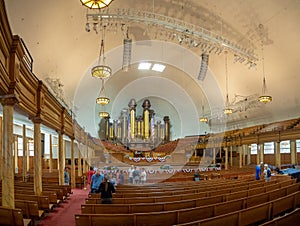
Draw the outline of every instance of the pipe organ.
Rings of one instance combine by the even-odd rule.
[[[170,130],[170,121],[169,116],[163,116],[163,122],[159,118],[156,122],[155,117],[155,113],[153,109],[151,109],[151,102],[147,99],[144,100],[142,105],[143,111],[142,115],[136,115],[136,109],[137,105],[135,99],[131,99],[128,104],[128,108],[124,108],[121,112],[120,116],[118,120],[113,119],[111,123],[109,118],[105,118],[105,139],[119,143],[129,146],[132,144],[148,144],[153,148],[162,143],[169,142],[171,137]]]

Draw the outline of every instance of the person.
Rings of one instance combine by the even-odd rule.
[[[256,165],[256,169],[255,174],[256,180],[260,180],[261,170],[260,165]]]
[[[99,190],[99,191],[101,195],[101,203],[104,204],[111,204],[112,202],[112,194],[115,193],[115,188],[111,182],[110,183],[109,178],[107,174],[104,178],[104,179],[100,185]]]
[[[99,193],[99,189],[100,185],[103,180],[104,176],[101,172],[100,169],[97,169],[96,173],[92,175],[91,180],[91,193]]]
[[[135,166],[134,168],[133,175],[134,184],[139,184],[140,182],[140,173],[139,169]]]
[[[68,173],[69,168],[67,167],[65,167],[64,174],[64,185],[69,185],[70,181],[70,180],[69,171]]]
[[[269,182],[271,178],[271,171],[269,167],[268,168],[268,164],[264,164],[264,177],[266,182]]]
[[[194,174],[194,181],[199,181],[200,179],[199,174],[200,173],[196,172]]]
[[[132,164],[128,171],[128,180],[129,184],[133,184],[133,176],[134,168]]]
[[[124,177],[123,170],[120,170],[119,178],[119,182],[120,184],[124,184]]]
[[[88,180],[89,181],[87,181],[90,186],[91,182],[92,174],[93,176],[95,172],[93,167],[91,165],[90,169],[87,174],[89,174],[87,176]]]
[[[140,177],[141,175],[141,183],[144,184],[146,183],[146,178],[147,174],[146,173],[145,168],[142,168],[142,171]]]

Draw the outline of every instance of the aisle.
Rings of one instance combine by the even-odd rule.
[[[81,204],[85,204],[85,200],[88,196],[88,190],[78,189],[72,189],[73,194],[71,194],[69,199],[57,207],[51,212],[44,217],[37,225],[40,226],[75,226],[75,219],[74,215],[78,213],[81,213]]]

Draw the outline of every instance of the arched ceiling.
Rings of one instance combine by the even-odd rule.
[[[129,35],[133,39],[131,67],[128,72],[122,71],[123,47],[124,35],[119,26],[116,30],[111,28],[106,30],[105,43],[106,63],[113,68],[113,76],[105,81],[105,91],[112,101],[107,107],[113,117],[117,117],[133,96],[138,102],[146,98],[152,99],[157,106],[152,106],[157,113],[170,116],[180,120],[177,124],[174,138],[216,130],[226,124],[227,129],[241,128],[252,125],[299,117],[300,107],[298,88],[300,82],[298,74],[300,58],[298,40],[300,40],[300,2],[296,0],[248,0],[244,1],[234,0],[146,0],[142,1],[132,0],[114,0],[109,9],[122,8],[138,9],[165,15],[203,27],[247,48],[253,49],[258,59],[256,68],[249,69],[242,63],[234,63],[233,53],[228,54],[228,92],[230,101],[236,104],[235,113],[227,117],[222,114],[226,94],[225,53],[209,55],[209,67],[206,77],[203,81],[197,79],[201,61],[201,49],[183,44],[179,45],[178,40],[169,38],[163,33],[148,29],[144,24],[132,21],[129,25]],[[52,2],[46,1],[42,3],[36,0],[6,0],[5,2],[12,31],[22,37],[34,60],[33,72],[41,80],[48,78],[59,79],[63,87],[64,99],[76,114],[77,120],[92,135],[97,136],[97,125],[100,120],[97,116],[98,107],[94,102],[100,90],[101,82],[90,77],[90,70],[97,62],[100,45],[100,34],[85,31],[87,9],[82,6],[79,0],[72,0]],[[268,91],[273,98],[273,102],[267,105],[260,104],[254,99],[261,94],[262,80],[262,62],[261,39],[264,45],[264,65]],[[137,70],[137,64],[142,61],[158,62],[166,64],[166,69],[163,73]],[[202,114],[201,104],[204,104],[206,116],[221,123],[213,123],[217,128],[208,128],[207,124],[200,123],[198,119]],[[259,24],[263,24],[263,29],[259,29]],[[165,109],[168,113],[158,112]]]

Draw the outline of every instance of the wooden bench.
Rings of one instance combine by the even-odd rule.
[[[259,193],[248,197],[246,192],[244,195],[245,196],[235,195],[241,192],[233,194],[228,194],[232,196],[232,198],[225,199],[223,195],[201,199],[197,199],[184,201],[167,202],[159,203],[127,204],[82,204],[81,209],[83,214],[98,214],[103,213],[108,214],[123,213],[121,214],[132,213],[136,213],[159,212],[177,210],[190,209],[185,211],[185,214],[191,214],[191,219],[199,214],[204,210],[204,215],[206,210],[201,208],[207,206],[213,210],[209,213],[214,213],[214,212],[219,214],[230,209],[234,208],[241,209],[253,206],[279,198],[283,197],[289,194],[296,192],[300,190],[300,184],[294,184],[289,186],[281,188],[265,193]],[[214,205],[210,207],[209,205]]]
[[[196,193],[188,194],[166,196],[162,196],[156,197],[157,196],[147,197],[125,198],[113,198],[113,204],[124,204],[145,203],[151,203],[177,201],[187,200],[201,198],[208,197],[212,197],[221,194],[223,195],[226,194],[234,193],[238,191],[240,192],[244,191],[245,192],[241,194],[241,197],[245,197],[245,194],[248,195],[247,191],[251,191],[247,188],[250,186],[245,185],[247,186],[240,187],[236,187],[224,189],[217,190],[217,192],[213,190],[214,191],[209,191]],[[86,203],[89,204],[95,204],[100,203],[100,198],[98,193],[98,198],[90,198],[86,199]],[[258,188],[260,186],[266,185],[266,187],[272,185],[272,183],[270,182],[265,182],[257,184]],[[279,183],[290,184],[294,183],[294,180],[290,180],[289,183],[283,182]],[[265,188],[263,191],[265,192]]]
[[[289,213],[285,214],[285,215],[272,220],[265,223],[261,224],[261,226],[298,226],[299,224],[300,214],[300,210],[299,208]]]
[[[27,226],[31,224],[31,220],[29,219],[25,219],[23,218],[23,214],[21,209],[13,209],[1,206],[0,207],[0,225],[3,226],[12,226],[10,225],[19,226]]]
[[[43,210],[39,210],[38,205],[38,203],[33,201],[19,200],[15,200],[15,207],[22,210],[24,218],[27,218],[32,220],[34,226],[35,222],[35,220],[41,219],[43,217],[44,213],[44,211]]]
[[[226,225],[236,226],[245,225],[252,225],[268,221],[277,215],[295,208],[300,205],[300,191],[275,200],[268,202],[256,205],[252,207],[240,210],[239,207],[243,207],[245,203],[237,201],[233,201],[223,204],[224,206],[218,210],[214,205],[201,207],[203,211],[197,210],[186,215],[187,210],[155,212],[126,214],[76,214],[75,217],[76,225],[151,225],[199,225],[203,226]],[[204,220],[199,220],[190,222],[192,216],[197,217]],[[236,202],[236,205],[232,205],[233,202]],[[180,213],[185,211],[185,215]],[[179,222],[187,222],[182,224]],[[233,210],[238,209],[238,212]],[[223,214],[218,216],[217,214]],[[235,212],[228,212],[233,211]]]

